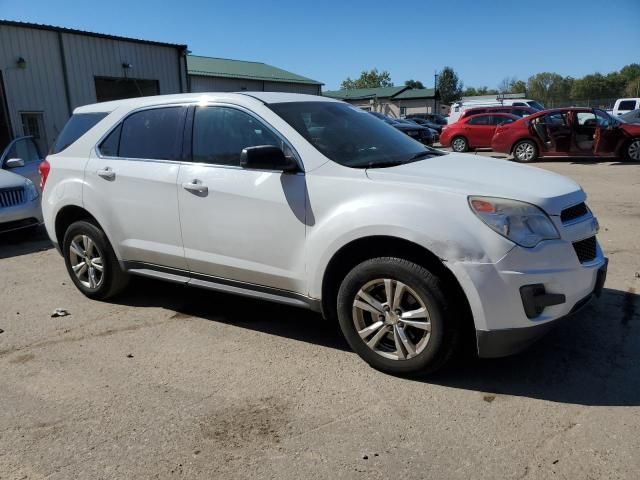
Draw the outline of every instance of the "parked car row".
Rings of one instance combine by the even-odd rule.
[[[417,123],[402,119],[393,118],[378,112],[368,112],[372,115],[392,126],[418,141],[426,145],[433,145],[439,138],[438,132],[427,127],[420,125]]]

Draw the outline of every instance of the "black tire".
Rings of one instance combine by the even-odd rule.
[[[69,275],[76,286],[84,295],[92,299],[104,300],[117,294],[125,288],[130,276],[122,270],[115,254],[104,232],[94,223],[88,220],[73,222],[67,229],[65,233],[62,248],[62,252]],[[84,283],[73,270],[72,257],[77,266],[83,262],[77,254],[72,253],[71,245],[74,240],[83,236],[88,237],[94,244],[90,252],[98,252],[103,270],[100,275],[100,280],[93,288],[89,279]],[[97,275],[97,267],[87,267],[86,272],[93,268]],[[84,243],[78,246],[84,247]],[[86,285],[87,281],[91,284]],[[84,250],[85,255],[87,250]]]
[[[521,163],[529,163],[533,162],[537,160],[539,154],[537,145],[533,141],[529,140],[523,140],[516,143],[513,148],[512,152],[514,161]]]
[[[631,162],[640,162],[640,137],[638,138],[632,138],[626,146],[624,152],[625,156],[625,160]]]
[[[343,280],[338,293],[337,304],[338,318],[341,329],[347,341],[353,350],[371,366],[384,372],[400,375],[422,375],[432,373],[443,367],[459,348],[461,337],[460,317],[454,312],[454,305],[448,301],[442,281],[424,267],[403,259],[392,257],[372,258],[357,265]],[[375,282],[379,279],[388,279],[401,282],[419,296],[419,300],[426,308],[431,326],[429,337],[420,351],[414,347],[416,355],[410,358],[400,359],[385,358],[389,353],[380,353],[369,347],[359,334],[355,323],[359,321],[354,315],[355,310],[354,301],[362,288]],[[393,342],[397,336],[393,333],[392,337],[386,334],[379,340],[380,349],[388,348],[388,345],[395,345],[396,351],[390,355],[396,355],[399,348],[407,358],[409,350]],[[405,324],[398,323],[403,329],[404,335],[421,335],[423,331]],[[395,325],[387,325],[382,315],[378,317],[378,322],[383,320],[386,324],[382,328],[392,329],[389,333],[395,332]],[[363,313],[370,321],[371,326],[376,320],[373,313]],[[366,339],[371,343],[377,333]],[[411,300],[414,295],[410,294],[406,301]],[[376,295],[374,289],[370,295]]]
[[[462,136],[457,136],[453,138],[451,142],[451,146],[452,150],[459,153],[463,153],[468,151],[469,150],[469,146],[468,142],[466,138]]]

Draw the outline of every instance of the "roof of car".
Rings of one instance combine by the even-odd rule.
[[[333,99],[321,96],[280,92],[257,92],[243,91],[241,92],[206,92],[166,95],[139,97],[92,104],[78,107],[74,110],[74,114],[85,113],[109,113],[121,107],[127,107],[131,109],[180,103],[192,103],[218,101],[242,104],[251,104],[253,99],[266,104],[319,101],[324,102],[340,102]]]

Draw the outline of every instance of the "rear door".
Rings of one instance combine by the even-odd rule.
[[[167,106],[140,110],[132,113],[109,132],[92,155],[86,167],[83,197],[86,208],[95,213],[123,260],[187,270],[180,230],[176,185],[180,163],[184,125],[187,108],[182,106]]]
[[[537,117],[531,122],[531,126],[535,135],[539,138],[543,151],[553,154],[564,155],[568,155],[571,150],[572,131],[568,113],[568,111],[556,111]]]
[[[20,137],[10,143],[0,157],[0,168],[6,169],[12,172],[30,179],[36,186],[40,183],[38,167],[42,159],[42,157],[36,144],[32,137]],[[24,162],[23,166],[11,168],[7,168],[6,163],[10,159],[20,159]]]
[[[469,146],[474,148],[490,146],[491,140],[496,127],[491,122],[492,116],[487,114],[483,115],[478,115],[470,117],[465,126],[464,131],[469,142]]]

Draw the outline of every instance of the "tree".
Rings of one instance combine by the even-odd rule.
[[[620,71],[619,74],[624,78],[626,82],[632,81],[640,77],[640,64],[635,63],[624,66]]]
[[[372,88],[393,86],[391,79],[390,73],[387,71],[378,72],[377,67],[369,71],[362,71],[360,77],[354,80],[349,77],[341,83],[341,89]]]
[[[422,82],[418,80],[408,80],[406,81],[405,82],[405,86],[407,86],[416,89],[423,89],[425,88]]]
[[[542,72],[530,77],[527,83],[527,94],[532,98],[539,100],[548,106],[552,106],[561,102],[565,102],[570,97],[572,80],[566,79],[559,74],[548,72]]]
[[[626,86],[624,91],[624,95],[630,97],[640,97],[640,76],[638,76],[638,77],[629,81]]]
[[[462,92],[463,84],[456,73],[451,67],[445,66],[438,77],[438,81],[437,88],[440,94],[440,97],[443,103],[450,103],[459,99]]]
[[[517,82],[517,78],[515,77],[510,77],[506,76],[498,85],[498,92],[501,93],[512,93],[512,89],[513,85]]]
[[[522,93],[526,94],[527,92],[527,86],[525,82],[521,80],[517,80],[511,84],[511,93]]]

